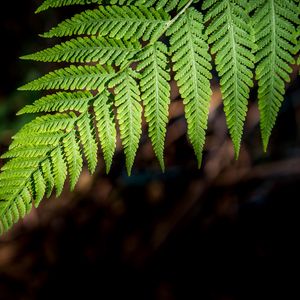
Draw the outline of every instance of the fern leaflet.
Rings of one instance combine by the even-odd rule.
[[[268,144],[272,129],[275,123],[279,109],[284,98],[285,88],[285,82],[291,81],[289,76],[292,71],[290,65],[295,63],[293,56],[295,46],[291,43],[296,30],[293,23],[299,23],[299,13],[297,16],[297,6],[293,1],[287,0],[265,0],[256,2],[256,8],[253,20],[256,41],[258,48],[256,55],[256,60],[258,64],[256,70],[256,77],[259,87],[258,94],[261,130],[264,148],[266,150]]]
[[[252,52],[254,46],[251,37],[250,17],[246,12],[247,1],[225,0],[205,0],[203,4],[203,9],[209,9],[205,17],[205,21],[211,21],[208,26],[207,33],[209,36],[209,42],[213,45],[211,50],[213,54],[216,53],[215,63],[220,78],[220,82],[224,103],[224,108],[226,115],[228,128],[234,144],[236,156],[238,156],[243,131],[243,127],[247,111],[247,107],[250,89],[253,85],[252,77],[252,70],[254,67],[254,58]]]
[[[45,0],[38,8],[35,13],[39,13],[46,10],[50,8],[53,8],[65,6],[76,5],[74,4],[81,5],[93,3],[100,3],[103,1],[99,0]]]
[[[71,65],[70,67],[59,69],[55,71],[51,72],[46,75],[31,82],[19,88],[19,90],[29,90],[33,91],[38,90],[77,90],[81,89],[94,90],[99,90],[103,89],[105,83],[107,83],[114,75],[114,69],[111,67],[104,67],[100,65],[92,66],[87,65],[83,66],[77,66]]]
[[[142,116],[142,107],[140,103],[140,92],[136,80],[139,75],[130,68],[118,74],[110,83],[110,87],[115,87],[115,91],[116,95],[115,100],[115,104],[117,108],[117,118],[119,122],[120,131],[122,143],[126,157],[126,165],[128,174],[130,174],[134,161],[135,156],[137,151],[142,130],[141,124]]]
[[[88,163],[88,166],[91,173],[95,173],[94,172],[96,168],[98,159],[97,156],[97,152],[98,150],[96,138],[91,116],[89,112],[85,112],[82,116],[77,122],[78,130],[79,130],[80,140],[83,146],[83,150]]]
[[[39,52],[21,57],[23,59],[33,60],[47,62],[70,62],[75,63],[79,62],[84,63],[93,62],[97,62],[102,65],[107,64],[114,64],[118,66],[124,64],[135,56],[140,48],[140,44],[136,42],[118,40],[102,37],[92,36],[90,37],[80,37],[63,43],[54,47],[43,50]]]
[[[52,112],[62,112],[71,110],[79,112],[83,112],[87,110],[89,103],[94,97],[90,92],[81,91],[79,92],[58,92],[54,94],[48,95],[37,100],[31,105],[27,105],[16,114],[20,114],[19,115],[27,113]]]
[[[160,163],[162,169],[164,169],[164,159],[163,161],[164,144],[166,132],[166,125],[168,121],[168,109],[170,101],[170,88],[169,84],[170,76],[167,67],[167,48],[162,42],[156,42],[156,43],[147,48],[143,51],[139,57],[140,62],[137,69],[138,71],[142,70],[140,83],[142,95],[142,98],[145,110],[145,118],[149,125],[149,133],[153,146],[154,151]]]
[[[152,8],[148,8],[141,6],[101,6],[97,9],[93,10],[88,10],[80,14],[76,15],[72,18],[61,23],[42,36],[45,37],[58,37],[76,35],[95,35],[108,36],[111,38],[121,39],[123,38],[127,40],[132,39],[137,40],[141,38],[144,40],[154,40],[159,37],[170,18],[168,14],[161,10],[158,11]]]
[[[167,34],[171,35],[170,41],[171,45],[172,57],[174,64],[173,68],[176,73],[175,80],[177,81],[179,88],[185,107],[185,112],[188,125],[188,135],[194,149],[200,168],[202,157],[202,152],[205,140],[205,132],[207,128],[208,115],[209,111],[209,105],[211,94],[210,84],[211,74],[211,66],[210,62],[211,58],[208,52],[207,38],[203,31],[202,14],[190,7],[169,30]]]
[[[108,173],[111,167],[112,161],[116,146],[116,131],[114,118],[112,101],[109,95],[109,92],[105,90],[97,96],[93,104],[99,136],[100,141],[103,154],[106,165],[106,172]]]

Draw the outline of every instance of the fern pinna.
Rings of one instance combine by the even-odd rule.
[[[90,8],[60,23],[41,36],[47,38],[69,37],[69,39],[50,48],[21,57],[27,60],[70,63],[67,67],[59,68],[21,87],[20,90],[48,90],[52,92],[20,110],[19,114],[37,113],[42,114],[26,125],[15,135],[9,149],[1,158],[9,160],[2,167],[0,177],[0,232],[6,231],[45,197],[50,197],[54,189],[58,197],[63,189],[66,179],[69,178],[71,190],[75,187],[85,162],[90,172],[95,172],[100,148],[106,164],[106,172],[110,170],[116,146],[118,125],[126,159],[127,170],[130,175],[142,133],[142,119],[143,113],[148,126],[148,134],[162,169],[164,169],[164,148],[170,100],[170,80],[173,73],[184,104],[187,123],[187,134],[196,155],[200,168],[205,140],[211,94],[210,81],[212,77],[212,66],[215,65],[219,78],[229,132],[238,156],[247,111],[250,89],[257,79],[258,91],[258,103],[261,116],[261,131],[265,150],[285,92],[285,84],[289,80],[299,47],[299,0],[203,0],[45,0],[36,11],[41,12],[51,8],[73,5],[90,5]]]

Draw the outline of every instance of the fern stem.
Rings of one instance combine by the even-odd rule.
[[[129,67],[132,63],[137,61],[137,58],[140,53],[141,52],[150,47],[158,41],[158,40],[170,27],[188,8],[193,2],[195,0],[190,0],[181,10],[174,18],[170,20],[162,31],[160,35],[157,35],[157,37],[149,42],[146,46],[140,49],[131,60],[127,61],[128,62],[124,65],[122,65],[119,71],[115,73],[114,78],[119,74]]]
[[[270,8],[271,16],[271,26],[272,30],[271,37],[272,35],[271,44],[271,61],[270,66],[272,69],[272,73],[275,73],[274,69],[274,65],[276,65],[276,20],[274,2],[275,1],[271,0],[271,10]],[[263,148],[264,152],[266,152],[268,146],[270,135],[267,130],[263,127],[261,122],[261,130],[262,134]],[[266,119],[270,120],[272,112],[270,108],[267,111],[267,115]],[[274,76],[272,76],[270,86],[272,87],[271,90],[274,91]],[[272,103],[268,103],[268,107],[272,108],[271,107]],[[271,102],[272,98],[270,97],[268,98],[269,102]]]
[[[164,30],[162,34],[164,34],[172,24],[176,22],[179,17],[186,11],[193,2],[195,0],[190,0],[182,9],[174,18],[169,21]]]

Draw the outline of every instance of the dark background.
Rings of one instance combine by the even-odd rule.
[[[186,125],[181,104],[176,87],[172,82],[172,104],[170,108],[170,122],[166,145],[166,172],[162,174],[145,133],[142,139],[132,176],[127,178],[123,154],[118,149],[110,175],[104,175],[102,160],[95,176],[91,177],[85,168],[74,194],[67,189],[59,199],[44,200],[40,207],[20,222],[7,234],[0,239],[0,300],[97,299],[181,300],[200,299],[208,300],[265,299],[299,299],[299,276],[297,242],[299,234],[300,136],[300,95],[298,69],[295,69],[267,153],[263,153],[260,138],[255,88],[252,94],[241,153],[239,160],[234,161],[232,145],[228,137],[216,78],[213,82],[213,96],[204,161],[201,170],[197,170],[195,157],[185,135]],[[56,67],[55,64],[44,64],[19,61],[18,57],[53,44],[55,41],[44,40],[36,36],[81,8],[50,10],[39,15],[32,13],[41,1],[10,1],[0,10],[1,46],[0,114],[0,142],[1,154],[7,149],[11,136],[24,122],[28,121],[28,117],[16,118],[15,113],[27,103],[31,103],[41,95],[37,93],[15,92],[18,86]]]

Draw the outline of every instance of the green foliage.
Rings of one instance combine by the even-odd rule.
[[[145,110],[144,114],[147,122],[149,125],[149,135],[152,142],[154,151],[160,163],[162,169],[164,169],[163,153],[164,151],[164,143],[166,132],[166,127],[168,120],[168,109],[170,101],[170,85],[169,87],[170,76],[168,71],[167,48],[162,42],[156,42],[142,52],[138,58],[140,61],[137,70],[141,71],[141,77],[140,86],[142,94],[142,98]]]
[[[83,150],[84,154],[88,163],[88,166],[91,173],[95,173],[94,172],[96,168],[98,159],[97,158],[97,154],[98,150],[94,127],[92,123],[92,117],[89,112],[85,112],[82,116],[77,122],[80,138],[81,144],[82,142]]]
[[[32,205],[37,206],[44,197],[50,197],[55,189],[57,197],[61,194],[68,177],[71,190],[75,188],[83,167],[86,162],[90,172],[96,172],[100,147],[108,173],[111,167],[116,146],[118,127],[125,155],[128,175],[132,169],[142,133],[143,107],[149,137],[160,165],[164,169],[164,151],[170,99],[170,83],[172,73],[184,103],[188,137],[193,147],[200,167],[205,140],[211,95],[212,64],[214,63],[219,77],[228,127],[237,156],[239,152],[250,92],[254,81],[253,72],[258,82],[258,99],[261,118],[261,128],[263,143],[266,149],[285,91],[285,84],[288,80],[299,49],[299,0],[293,0],[203,0],[201,11],[194,6],[196,0],[45,0],[36,11],[40,12],[52,8],[72,5],[92,4],[92,8],[62,22],[41,36],[46,37],[71,37],[71,39],[43,50],[21,57],[27,60],[73,64],[55,70],[21,87],[20,90],[48,90],[52,92],[20,110],[18,114],[41,114],[24,126],[15,136],[7,152],[1,156],[8,161],[2,166],[0,176],[0,231],[4,232],[31,210]]]
[[[185,112],[188,125],[188,135],[198,160],[198,164],[200,168],[202,157],[202,152],[205,140],[205,132],[207,128],[209,105],[211,95],[210,80],[212,76],[210,72],[211,68],[211,58],[208,52],[207,36],[203,32],[204,27],[201,13],[190,7],[169,30],[167,35],[171,35],[170,41],[172,56],[172,60],[174,64],[173,68],[176,73],[175,77],[185,106]]]
[[[72,18],[61,23],[42,35],[42,36],[47,38],[77,35],[99,35],[117,39],[132,39],[137,40],[141,38],[145,41],[158,39],[161,32],[168,22],[169,18],[168,14],[162,10],[156,10],[152,8],[148,8],[141,6],[101,6],[97,9],[93,10],[88,10],[76,15]]]
[[[92,66],[91,65],[79,66],[72,65],[69,67],[65,68],[54,71],[19,88],[19,90],[29,90],[33,91],[38,90],[76,90],[81,89],[94,90],[98,90],[114,76],[114,70],[111,66],[105,67],[100,65]]]
[[[120,132],[122,143],[126,157],[126,165],[128,173],[130,174],[133,165],[136,152],[138,148],[140,138],[142,131],[141,125],[142,117],[142,107],[140,103],[140,93],[138,85],[136,81],[138,74],[134,71],[129,68],[124,71],[120,72],[110,83],[110,87],[115,87],[115,105],[117,108],[117,118],[119,121]]]
[[[76,4],[81,5],[93,3],[99,3],[99,4],[103,1],[99,0],[45,0],[39,7],[36,11],[36,13],[38,13],[46,10],[50,8],[53,8],[65,6],[74,5]]]
[[[102,150],[104,158],[106,165],[106,172],[108,173],[111,167],[112,161],[116,146],[116,136],[117,136],[114,117],[113,110],[113,103],[109,93],[107,90],[105,90],[97,96],[93,104],[96,118],[95,118]]]
[[[80,37],[55,46],[55,47],[46,49],[34,54],[21,57],[23,59],[47,62],[70,62],[75,63],[79,62],[81,63],[96,62],[102,65],[107,64],[114,64],[118,66],[125,63],[133,58],[137,53],[140,48],[140,44],[136,42],[124,40],[125,41],[95,36],[89,37]]]
[[[256,78],[258,81],[258,101],[260,113],[262,138],[264,147],[266,150],[272,130],[273,129],[281,104],[284,99],[285,89],[285,83],[290,81],[290,76],[292,69],[290,65],[296,63],[293,56],[295,48],[294,45],[297,41],[294,39],[295,29],[294,24],[299,23],[299,12],[297,15],[297,5],[291,1],[271,0],[266,1],[257,1],[255,8],[255,13],[253,17],[253,23],[257,47],[256,56],[257,67],[256,70]]]
[[[78,91],[80,92],[72,92],[74,93],[66,92],[58,92],[54,94],[49,95],[37,100],[31,105],[27,105],[17,113],[20,114],[30,113],[49,112],[62,112],[71,110],[80,112],[84,112],[88,109],[89,101],[93,100],[93,95],[89,92]]]
[[[221,89],[224,102],[224,108],[226,115],[228,128],[234,144],[236,155],[238,155],[243,131],[243,127],[246,116],[250,89],[253,85],[252,76],[252,70],[254,67],[254,59],[252,51],[254,48],[251,35],[250,18],[245,9],[247,1],[223,0],[205,0],[203,4],[203,8],[208,10],[205,20],[210,21],[207,31],[209,38],[208,42],[212,45],[211,53],[216,54],[215,60],[216,66],[220,80]]]

